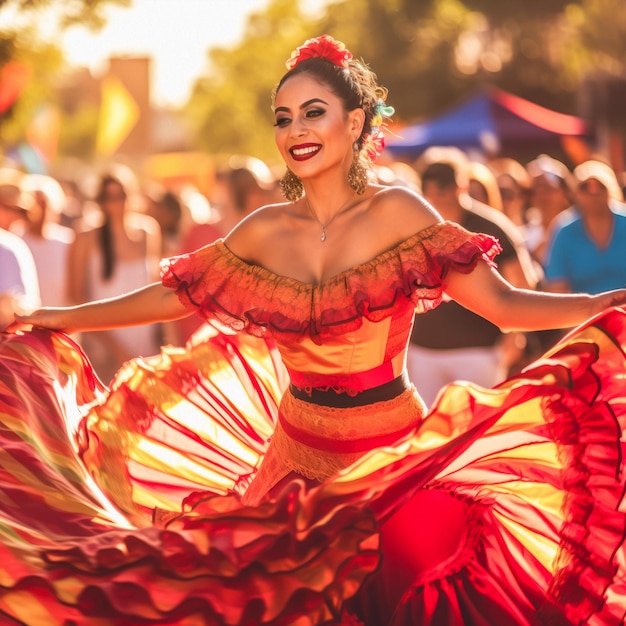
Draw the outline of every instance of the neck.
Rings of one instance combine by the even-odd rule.
[[[304,199],[304,203],[312,219],[316,221],[321,229],[320,236],[321,243],[327,240],[327,230],[333,223],[335,219],[354,205],[357,192],[351,189],[349,195],[337,206],[337,201],[335,197],[333,200],[334,204],[332,210],[325,212],[326,218],[324,219],[320,219],[319,215],[311,201],[311,199],[305,194]]]
[[[354,190],[347,184],[347,180],[343,179],[339,184],[326,183],[328,184],[305,184],[304,188],[306,201],[316,220],[323,224],[325,224],[335,216],[345,205],[350,203],[355,194]]]
[[[354,193],[348,182],[349,162],[340,167],[331,168],[320,173],[314,177],[303,179],[303,184],[305,195],[317,218],[320,222],[325,223],[334,216],[340,206]]]
[[[604,248],[608,246],[612,238],[613,230],[614,217],[611,212],[610,214],[590,215],[583,216],[583,220],[584,228],[592,241],[600,248]]]
[[[113,214],[109,214],[109,219],[108,217],[109,223],[111,228],[113,228],[117,230],[125,228],[125,216],[120,213],[115,213]]]

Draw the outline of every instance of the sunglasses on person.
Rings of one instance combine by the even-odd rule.
[[[127,197],[125,193],[114,193],[108,194],[108,193],[103,196],[103,201],[112,201],[114,202],[119,201],[117,202],[125,201]]]
[[[517,194],[515,190],[511,188],[505,187],[507,188],[499,188],[500,194],[503,200],[507,201],[515,198]]]
[[[589,179],[579,184],[578,189],[584,193],[593,193],[606,192],[607,188],[599,181],[595,179]]]
[[[21,207],[17,205],[0,202],[0,208],[2,208],[8,211],[22,213],[26,211]]]

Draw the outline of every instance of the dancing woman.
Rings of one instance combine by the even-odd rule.
[[[618,624],[624,619],[624,516],[622,443],[625,319],[618,307],[626,302],[626,289],[600,294],[550,294],[512,288],[496,271],[497,240],[445,221],[416,192],[371,183],[363,164],[380,152],[385,119],[393,113],[374,74],[339,42],[324,36],[309,40],[294,52],[274,94],[275,140],[288,169],[281,185],[287,202],[260,207],[225,237],[195,252],[162,262],[162,281],[123,296],[63,309],[44,309],[16,318],[0,354],[13,356],[20,380],[44,369],[39,385],[51,395],[45,409],[52,423],[67,423],[63,407],[71,401],[84,411],[72,443],[78,450],[72,469],[86,468],[96,484],[90,492],[83,482],[54,484],[42,507],[59,512],[53,530],[8,506],[2,533],[17,524],[35,548],[13,540],[4,550],[11,570],[0,593],[0,609],[25,623],[34,623],[28,608],[21,616],[14,608],[16,597],[40,597],[39,610],[82,624],[88,615],[102,623],[455,625],[468,624]],[[520,375],[490,390],[459,382],[444,388],[429,413],[405,374],[405,352],[415,313],[436,307],[447,296],[509,331],[582,326]],[[92,380],[89,364],[62,333],[120,327],[176,319],[195,312],[223,329],[180,350],[166,350],[151,364],[130,362],[107,390]],[[8,393],[4,400],[10,430],[31,419],[32,406]],[[71,457],[62,432],[53,432],[46,443],[64,447],[57,457]],[[32,482],[11,465],[15,482]],[[264,341],[234,338],[232,330]],[[188,488],[183,504],[173,497]]]

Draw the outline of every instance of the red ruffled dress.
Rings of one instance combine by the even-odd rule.
[[[447,271],[467,272],[498,253],[497,241],[444,222],[421,231],[390,250],[319,285],[302,284],[241,260],[220,241],[165,263],[163,279],[191,307],[222,328],[202,327],[185,349],[166,346],[158,356],[128,362],[107,388],[98,381],[79,347],[63,334],[40,331],[0,337],[0,624],[130,626],[143,624],[194,625],[447,625],[624,624],[626,612],[626,514],[623,443],[626,414],[626,317],[622,309],[609,310],[572,332],[540,360],[492,390],[461,382],[445,387],[427,416],[415,389],[399,386],[413,314],[440,304]],[[317,401],[333,395],[347,400],[334,405]],[[383,398],[371,390],[394,390]]]

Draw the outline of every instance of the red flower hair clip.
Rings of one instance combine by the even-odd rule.
[[[286,63],[287,68],[290,70],[296,67],[301,61],[312,58],[320,58],[325,59],[337,66],[347,68],[353,56],[343,43],[328,35],[323,35],[315,38],[308,39],[305,43],[294,50]]]

